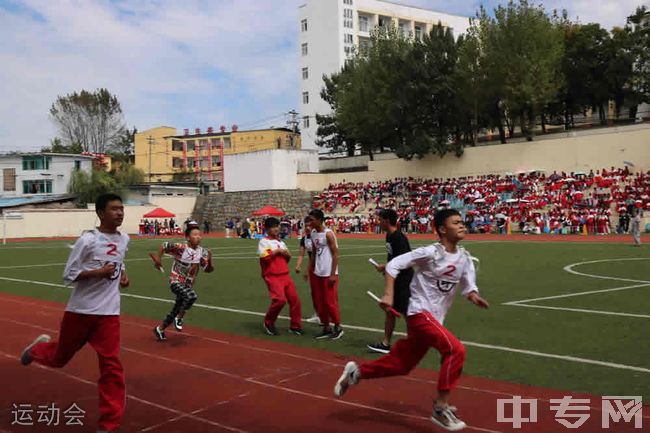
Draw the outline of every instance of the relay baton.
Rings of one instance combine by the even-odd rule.
[[[386,304],[378,297],[372,292],[371,291],[367,291],[368,296],[381,305],[385,306],[387,307],[387,311],[391,313],[394,317],[400,318],[401,314],[396,310],[392,307]]]
[[[368,260],[375,268],[379,267],[379,263],[374,260],[373,258],[369,258]]]
[[[156,256],[151,252],[149,252],[149,255],[154,262],[154,266],[156,263]],[[164,269],[161,264],[159,268],[156,265],[156,267],[161,273],[165,273]]]

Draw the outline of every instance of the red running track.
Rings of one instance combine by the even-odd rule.
[[[272,341],[266,338],[256,339],[193,328],[181,334],[171,332],[167,343],[155,342],[151,330],[154,322],[136,317],[122,316],[122,357],[127,379],[127,410],[120,432],[192,433],[214,432],[265,433],[281,432],[312,433],[418,433],[441,431],[428,420],[435,383],[436,372],[417,368],[410,376],[363,382],[350,390],[343,401],[333,397],[332,388],[346,360],[342,355]],[[63,369],[55,370],[33,365],[26,367],[19,365],[18,357],[23,347],[39,334],[48,332],[55,337],[63,310],[62,304],[2,294],[0,298],[0,323],[4,331],[0,344],[0,365],[2,392],[0,399],[0,432],[94,432],[97,415],[96,381],[98,373],[95,355],[87,346]],[[468,424],[467,432],[500,432],[547,433],[572,432],[556,422],[549,408],[549,399],[570,395],[580,398],[591,398],[591,418],[578,431],[582,433],[602,432],[631,433],[639,431],[630,424],[616,423],[608,431],[601,428],[600,397],[519,385],[472,377],[464,377],[453,398],[461,416]],[[29,404],[33,407],[55,403],[62,411],[74,402],[86,412],[83,427],[36,425],[31,427],[12,425],[12,404]],[[540,399],[538,422],[515,430],[510,424],[497,422],[496,400],[515,395]],[[645,406],[645,424],[650,423],[649,406]]]

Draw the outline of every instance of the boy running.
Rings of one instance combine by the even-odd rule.
[[[481,308],[488,308],[489,304],[479,295],[475,280],[475,269],[470,254],[458,245],[466,233],[460,213],[453,209],[442,209],[435,215],[434,226],[440,238],[440,242],[426,247],[422,247],[395,258],[385,266],[385,292],[381,304],[384,308],[393,305],[395,280],[400,272],[415,266],[415,273],[410,285],[411,295],[407,312],[407,337],[398,341],[388,354],[377,360],[359,365],[355,362],[348,362],[334,389],[335,396],[341,397],[351,385],[357,384],[359,380],[408,374],[419,362],[431,347],[435,347],[441,354],[441,366],[438,378],[438,395],[435,399],[431,421],[446,430],[455,431],[462,429],[467,425],[456,417],[455,410],[448,402],[449,394],[455,387],[461,374],[465,357],[465,348],[451,332],[441,325],[452,303],[456,289],[460,282],[462,296]]]
[[[398,219],[396,211],[389,209],[383,209],[378,212],[380,228],[386,233],[387,262],[389,262],[394,258],[411,251],[410,245],[407,237],[397,226]],[[395,280],[394,299],[393,306],[397,311],[406,316],[410,294],[409,286],[413,275],[413,270],[409,268],[399,273]],[[385,331],[383,340],[381,342],[367,345],[368,349],[375,352],[386,354],[390,352],[390,343],[396,322],[395,316],[387,312],[384,327]],[[377,271],[383,273],[386,266],[382,264],[377,267]]]
[[[312,229],[311,234],[314,260],[310,261],[310,267],[314,275],[314,282],[316,286],[316,304],[320,320],[323,325],[323,331],[314,338],[319,339],[340,339],[344,333],[341,324],[338,300],[338,284],[339,280],[338,273],[338,247],[335,235],[331,230],[324,227],[324,212],[319,209],[314,209],[309,214],[312,218],[311,225]],[[334,327],[329,326],[333,323]]]
[[[268,287],[271,304],[264,318],[264,330],[269,335],[275,336],[279,335],[275,323],[280,312],[287,302],[289,303],[291,320],[289,332],[295,335],[302,335],[301,316],[301,304],[294,284],[289,274],[288,262],[291,258],[291,254],[286,245],[280,238],[280,222],[277,218],[269,217],[264,222],[267,235],[258,242],[258,254],[262,271],[262,276]]]
[[[295,273],[300,274],[302,269],[302,265],[304,261],[305,254],[307,254],[308,260],[308,264],[303,275],[304,279],[309,282],[311,291],[312,302],[314,310],[314,314],[309,319],[305,320],[310,323],[321,323],[317,313],[318,309],[316,303],[314,275],[312,271],[311,261],[313,260],[313,255],[312,253],[313,247],[310,235],[312,217],[308,216],[304,218],[303,235],[300,240],[300,245],[299,254],[295,268]]]
[[[117,231],[124,219],[124,209],[121,197],[114,194],[105,194],[96,198],[95,208],[101,224],[97,229],[85,231],[75,243],[67,261],[63,276],[66,285],[74,284],[60,327],[59,340],[52,342],[49,335],[42,334],[22,352],[21,363],[26,366],[35,361],[43,365],[55,368],[63,368],[87,342],[97,352],[100,374],[98,382],[99,400],[99,411],[98,432],[111,432],[118,429],[125,409],[125,384],[123,368],[119,358],[120,344],[120,287],[128,287],[129,281],[124,265],[124,260],[129,240],[128,235]]]
[[[173,255],[175,259],[170,274],[170,288],[176,299],[173,308],[160,325],[153,329],[154,336],[160,341],[166,341],[165,329],[173,323],[176,330],[180,332],[183,328],[183,319],[186,313],[192,306],[198,297],[193,287],[200,266],[207,274],[213,271],[211,251],[200,246],[201,238],[201,231],[198,223],[191,221],[186,224],[185,234],[187,242],[183,244],[179,243],[163,242],[160,246],[156,255],[151,254],[154,265],[157,269],[162,269],[161,259],[164,253]]]

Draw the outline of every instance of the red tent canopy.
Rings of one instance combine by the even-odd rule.
[[[142,216],[145,218],[168,218],[175,217],[175,214],[169,212],[162,208],[157,208],[152,211]]]
[[[252,212],[253,217],[254,216],[283,216],[286,214],[281,210],[271,206],[265,206],[261,208]]]

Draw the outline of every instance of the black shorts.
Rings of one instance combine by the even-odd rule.
[[[394,293],[393,306],[397,311],[404,315],[408,314],[407,313],[410,295],[410,284],[412,275],[408,274],[400,274],[395,281],[394,289]]]

